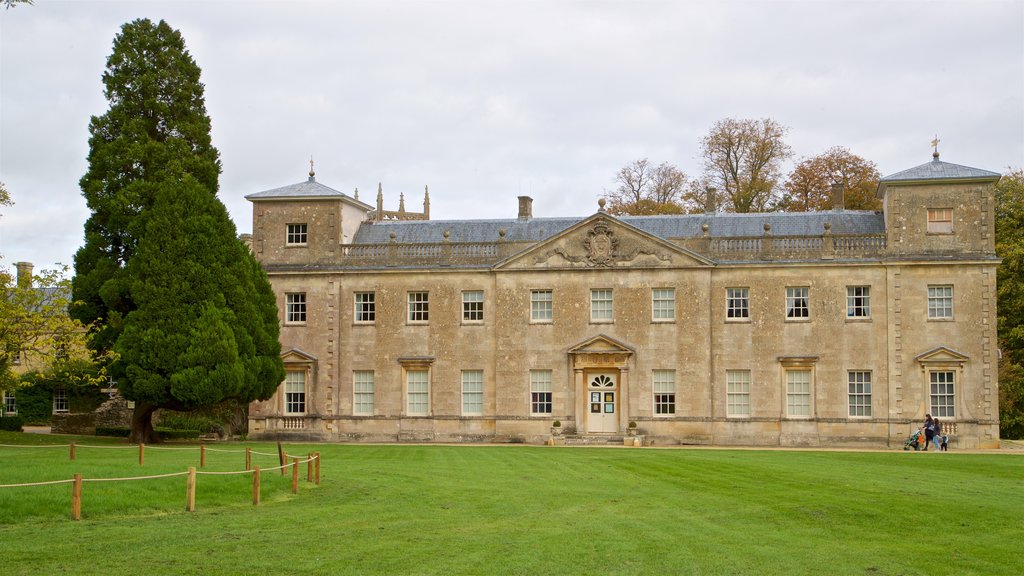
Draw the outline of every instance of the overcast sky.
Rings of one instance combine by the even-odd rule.
[[[13,271],[13,261],[31,261],[39,268],[72,263],[89,213],[77,183],[86,170],[89,118],[107,111],[100,78],[120,25],[137,18],[163,19],[181,32],[202,73],[214,139],[223,163],[219,194],[241,233],[251,231],[251,206],[244,195],[305,180],[313,156],[317,181],[373,204],[378,181],[383,183],[386,209],[397,209],[399,193],[405,192],[408,210],[421,210],[423,187],[429,184],[433,219],[516,217],[518,195],[533,196],[535,217],[589,215],[619,167],[637,158],[671,162],[692,176],[701,174],[699,140],[720,118],[772,118],[790,128],[786,139],[799,160],[839,144],[874,162],[885,175],[930,161],[932,137],[939,135],[942,160],[997,171],[1024,166],[1024,0],[928,2],[868,1],[727,2],[411,1],[326,2],[36,0],[35,4],[0,12],[0,175],[16,205],[0,209],[0,264]]]

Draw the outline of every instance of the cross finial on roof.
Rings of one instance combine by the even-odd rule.
[[[315,177],[314,164],[314,162],[312,155],[310,159],[310,164],[309,179],[310,181],[314,181]]]
[[[936,135],[934,139],[930,142],[933,147],[933,159],[937,159],[939,158],[939,154],[937,149],[939,142],[940,144],[940,140]]]

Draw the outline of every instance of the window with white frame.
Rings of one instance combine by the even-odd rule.
[[[295,223],[293,224],[287,224],[287,229],[286,244],[290,246],[301,245],[306,245],[308,240],[306,223]]]
[[[411,323],[424,323],[429,321],[429,293],[425,291],[408,292],[408,321]]]
[[[53,413],[65,413],[69,412],[67,390],[64,388],[55,388],[53,391]]]
[[[306,322],[306,293],[302,292],[298,293],[286,293],[286,323],[298,324]]]
[[[809,417],[811,414],[811,374],[810,370],[786,370],[787,390],[787,416],[792,417]]]
[[[654,403],[654,410],[656,415],[671,415],[676,413],[676,394],[675,371],[659,369],[652,372],[652,387]]]
[[[652,290],[652,321],[673,321],[675,318],[675,289],[671,288],[656,288]]]
[[[727,394],[727,416],[734,417],[745,417],[750,415],[750,390],[751,376],[749,370],[728,370],[726,374]]]
[[[613,320],[612,293],[612,289],[591,289],[591,320],[601,322],[609,321]]]
[[[870,286],[847,286],[847,318],[869,318],[871,313],[870,310]]]
[[[953,286],[949,285],[936,285],[934,286],[928,286],[928,319],[953,319]]]
[[[483,415],[483,370],[464,370],[462,373],[462,410],[464,415]]]
[[[407,396],[407,415],[422,416],[429,415],[429,392],[428,370],[410,370],[406,372]]]
[[[930,384],[930,391],[931,413],[934,417],[955,418],[954,399],[954,390],[955,372],[951,371],[933,371],[929,372]]]
[[[374,371],[353,371],[353,389],[354,393],[353,406],[353,412],[357,415],[373,415],[375,394],[374,385]]]
[[[468,322],[480,322],[484,320],[484,291],[474,290],[472,291],[462,291],[462,298],[463,321]]]
[[[306,411],[306,371],[286,371],[284,391],[285,414],[304,414]]]
[[[530,370],[530,406],[531,414],[539,415],[552,413],[552,370]]]
[[[727,319],[734,320],[744,320],[749,318],[749,288],[727,288]]]
[[[850,371],[848,374],[848,392],[849,416],[854,417],[868,417],[872,416],[872,373],[869,371]]]
[[[927,210],[927,233],[932,234],[953,234],[953,208],[931,208]]]
[[[354,319],[356,323],[374,323],[376,310],[375,301],[375,292],[356,292],[354,295]]]
[[[7,415],[17,415],[17,404],[15,396],[12,392],[5,390],[3,393],[3,413]]]
[[[531,322],[551,322],[553,319],[553,305],[552,290],[531,290]]]
[[[805,319],[809,317],[809,287],[786,287],[786,319]]]

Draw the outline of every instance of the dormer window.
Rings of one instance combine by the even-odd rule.
[[[303,246],[307,244],[307,223],[295,223],[293,224],[287,224],[287,228],[286,245],[291,246]]]
[[[932,234],[953,234],[953,225],[952,208],[929,208],[927,212],[927,233]]]

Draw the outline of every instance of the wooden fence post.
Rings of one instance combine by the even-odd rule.
[[[316,485],[320,485],[320,472],[321,458],[319,450],[318,452],[315,452],[316,457],[315,468],[315,481]]]
[[[248,470],[247,471],[251,469],[251,448],[246,446],[246,450],[245,455],[246,453],[245,462],[245,470]]]
[[[298,458],[293,458],[292,470],[291,485],[293,494],[297,494],[298,490],[298,474],[299,462]]]
[[[139,445],[139,464],[140,466],[144,465],[144,458],[145,448],[144,443],[140,442]]]
[[[70,461],[74,461],[76,456],[75,451],[76,447],[74,442],[71,442],[69,448],[70,448],[69,453],[69,459]]]
[[[307,456],[307,480],[306,478],[307,483],[311,483],[313,480],[313,453],[309,452]]]
[[[189,467],[186,484],[186,511],[191,512],[195,512],[195,499],[196,477],[196,467]]]
[[[260,469],[259,465],[255,465],[253,473],[252,498],[254,507],[258,505],[260,501]]]
[[[206,461],[206,449],[205,444],[201,444],[200,447],[200,467],[205,467]]]
[[[81,516],[82,483],[82,476],[79,472],[73,475],[74,481],[72,491],[72,505],[71,516],[72,520],[80,520]]]
[[[279,466],[281,466],[281,475],[284,475],[284,467],[287,463],[286,456],[284,450],[280,441],[278,441],[277,445],[278,449],[279,461]]]

